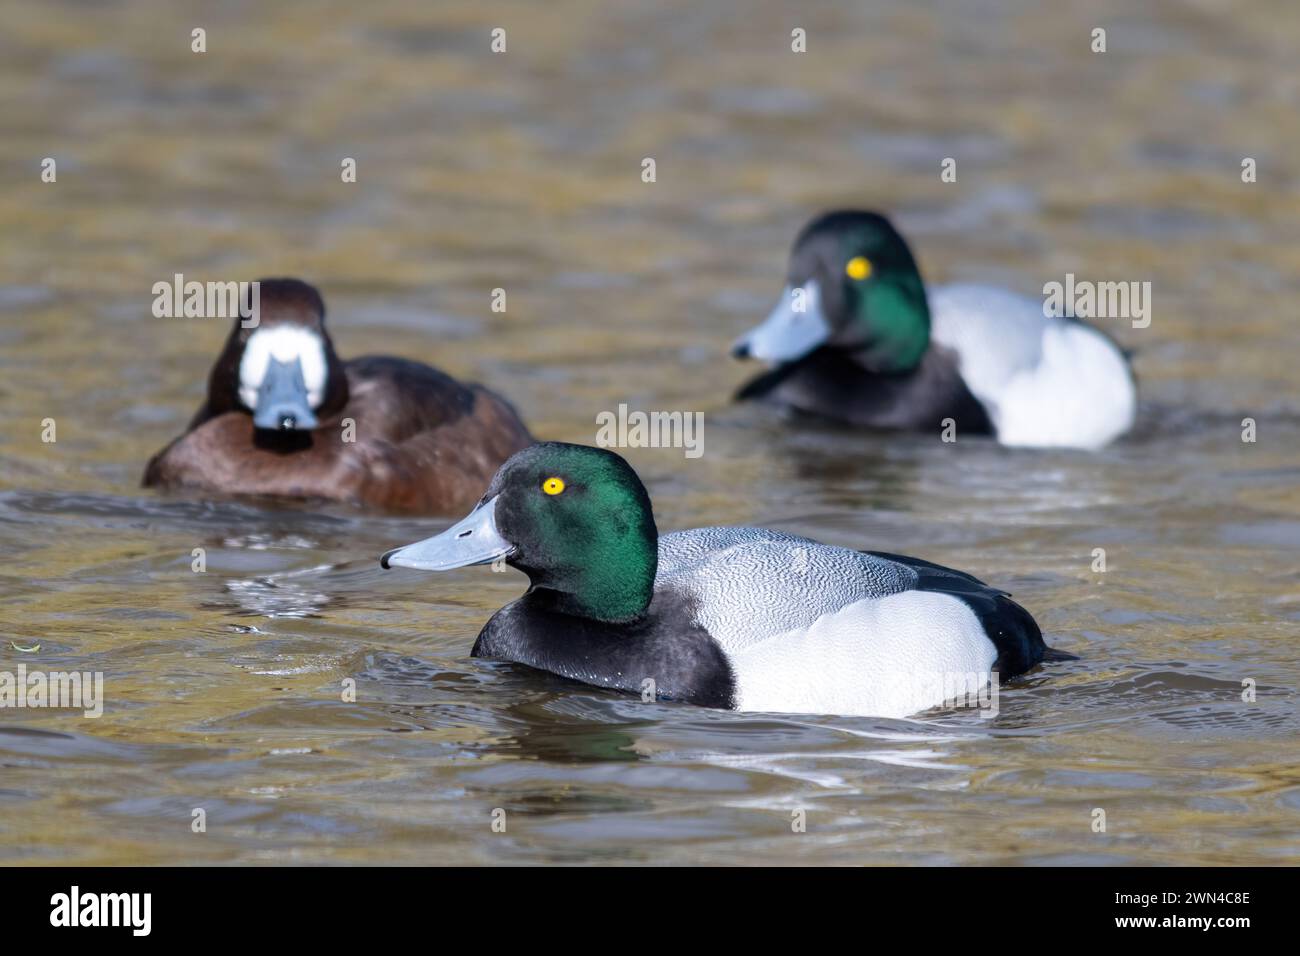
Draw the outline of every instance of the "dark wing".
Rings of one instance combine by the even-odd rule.
[[[1008,592],[989,586],[970,574],[917,558],[889,553],[868,551],[864,553],[910,567],[918,574],[916,589],[948,594],[962,601],[973,611],[998,651],[998,657],[994,666],[1003,677],[1011,677],[1025,672],[1045,659],[1054,660],[1074,659],[1072,655],[1052,650],[1045,645],[1039,627],[1029,612],[1011,599]]]

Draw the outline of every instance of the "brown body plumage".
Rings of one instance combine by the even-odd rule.
[[[509,402],[480,385],[464,384],[420,362],[388,357],[364,357],[344,362],[335,354],[324,326],[324,306],[314,288],[296,280],[262,280],[259,329],[290,323],[317,334],[324,344],[328,373],[325,395],[316,413],[318,424],[310,431],[269,431],[255,428],[250,411],[239,398],[239,368],[245,345],[253,331],[237,323],[210,375],[208,397],[184,433],[149,461],[144,477],[145,486],[192,489],[206,492],[336,500],[370,508],[436,514],[461,512],[475,502],[501,463],[533,440]]]

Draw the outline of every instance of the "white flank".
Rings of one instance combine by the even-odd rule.
[[[728,652],[737,681],[738,710],[796,713],[826,713],[901,718],[945,703],[944,689],[950,675],[989,674],[997,652],[971,609],[955,597],[935,592],[907,591],[855,602],[808,625]]]
[[[998,418],[996,426],[999,441],[1004,445],[1026,447],[1071,447],[1089,449],[1101,448],[1131,428],[1136,412],[1136,391],[1124,359],[1112,343],[1086,326],[1056,320],[1044,330],[1040,363],[1013,376],[997,394]]]
[[[1110,340],[1089,326],[1057,317],[1043,316],[1043,303],[994,288],[961,285],[936,288],[930,295],[933,341],[958,353],[961,375],[971,392],[988,411],[1000,443],[1009,446],[1099,448],[1131,428],[1136,414],[1136,390],[1124,356]]]

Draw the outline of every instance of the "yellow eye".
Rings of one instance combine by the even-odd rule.
[[[860,281],[870,276],[872,271],[872,264],[866,257],[859,256],[853,258],[848,261],[845,268],[845,272],[848,277],[854,280]]]
[[[566,486],[564,481],[558,477],[550,477],[545,480],[542,485],[542,490],[548,495],[554,496],[563,492]]]

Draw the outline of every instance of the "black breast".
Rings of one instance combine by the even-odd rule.
[[[545,590],[535,589],[498,611],[485,625],[472,649],[472,656],[509,660],[591,685],[643,693],[651,680],[657,699],[681,701],[708,707],[730,709],[735,707],[735,680],[727,658],[708,632],[692,621],[690,604],[672,593],[658,592],[646,613],[634,621],[616,625],[551,610]]]
[[[906,373],[882,375],[868,371],[840,349],[820,348],[799,361],[779,367],[751,381],[737,393],[737,400],[761,399],[802,412],[844,423],[873,428],[940,432],[944,419],[953,418],[958,434],[991,434],[993,430],[986,410],[970,392],[961,377],[952,352],[932,344],[915,370]]]

